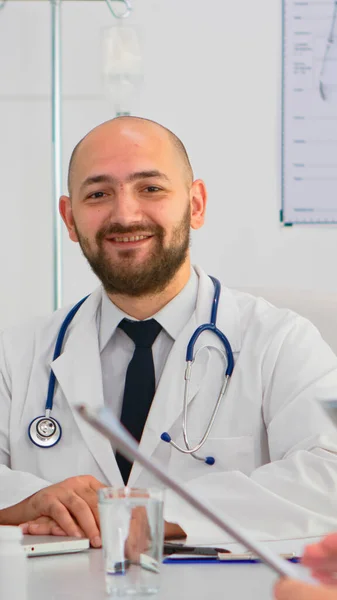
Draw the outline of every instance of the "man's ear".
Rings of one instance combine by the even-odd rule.
[[[205,218],[205,214],[207,199],[207,192],[205,183],[200,179],[194,181],[191,187],[190,193],[191,215],[191,227],[194,229],[198,229],[204,224]]]
[[[78,238],[75,230],[72,210],[71,199],[67,196],[64,195],[60,197],[59,204],[59,211],[62,218],[67,228],[69,235],[70,239],[75,242],[78,242]]]

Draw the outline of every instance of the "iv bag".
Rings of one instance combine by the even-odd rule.
[[[143,68],[138,30],[134,26],[117,23],[117,25],[103,29],[102,45],[103,55],[103,82],[105,91],[107,95],[112,101],[116,115],[129,114],[133,97],[140,87],[143,81]]]
[[[330,29],[327,40],[321,70],[319,87],[320,95],[323,101],[337,103],[337,2],[335,0]]]

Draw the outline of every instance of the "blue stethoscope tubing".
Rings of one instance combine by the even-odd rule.
[[[53,361],[54,361],[61,355],[64,339],[69,325],[79,309],[84,302],[88,296],[86,296],[79,301],[69,312],[63,322],[60,329],[55,346]],[[56,379],[54,372],[51,370],[49,382],[48,386],[47,399],[46,403],[45,410],[52,410],[53,405],[53,401]]]
[[[218,307],[221,291],[221,286],[219,281],[215,278],[210,276],[214,286],[214,293],[211,312],[210,322],[199,326],[193,334],[188,344],[186,354],[185,384],[184,395],[183,418],[183,435],[185,448],[181,447],[172,440],[168,432],[163,432],[161,439],[166,442],[180,452],[185,454],[189,454],[194,458],[204,462],[208,465],[214,465],[215,461],[215,457],[209,456],[204,458],[196,455],[197,453],[207,440],[214,423],[222,400],[225,394],[228,383],[234,368],[234,358],[230,343],[225,335],[216,327]],[[227,365],[223,383],[218,397],[205,432],[199,443],[195,447],[191,448],[188,438],[187,427],[187,410],[188,400],[189,382],[191,378],[192,367],[194,360],[194,348],[197,341],[201,334],[206,331],[211,331],[219,338],[225,349],[227,360]]]
[[[59,422],[50,416],[52,410],[56,379],[54,372],[51,370],[49,379],[45,412],[45,416],[40,416],[32,420],[28,428],[28,434],[31,441],[36,445],[43,448],[49,448],[55,446],[60,440],[62,436],[62,428]],[[75,315],[88,296],[86,296],[79,301],[69,312],[65,318],[60,328],[56,342],[53,357],[53,361],[57,359],[61,354],[64,340],[68,328]]]
[[[195,454],[204,444],[208,438],[234,367],[234,360],[232,350],[228,338],[216,327],[218,306],[221,290],[220,282],[215,277],[210,277],[214,286],[214,294],[212,305],[210,322],[199,326],[193,334],[187,346],[186,357],[185,382],[183,416],[183,433],[185,449],[178,446],[171,438],[167,431],[160,436],[162,440],[169,443],[180,452],[191,455],[195,459],[200,460],[211,466],[215,463],[214,457],[200,457]],[[190,447],[187,431],[187,411],[189,384],[194,360],[194,348],[197,340],[204,331],[211,331],[218,337],[224,346],[227,358],[227,364],[224,381],[204,435],[200,441],[194,448]],[[55,446],[60,440],[62,436],[62,429],[60,423],[50,415],[53,408],[53,402],[56,380],[55,373],[51,369],[49,380],[44,416],[40,416],[32,420],[28,428],[28,434],[31,441],[36,445],[42,448],[49,448]],[[66,332],[71,322],[79,309],[89,296],[85,296],[67,314],[60,328],[56,342],[53,357],[53,362],[61,355]]]

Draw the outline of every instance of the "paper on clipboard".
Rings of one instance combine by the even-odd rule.
[[[228,517],[224,518],[215,513],[212,507],[191,494],[186,488],[171,477],[167,475],[160,465],[151,458],[146,457],[139,449],[137,442],[121,424],[116,418],[111,411],[104,407],[94,410],[83,405],[75,407],[82,417],[113,442],[120,453],[129,459],[138,461],[143,467],[154,475],[167,487],[171,489],[202,514],[208,518],[215,524],[255,554],[267,565],[280,576],[284,576],[316,584],[308,575],[304,569],[283,559],[273,551],[251,537],[249,533],[241,528],[238,524]]]

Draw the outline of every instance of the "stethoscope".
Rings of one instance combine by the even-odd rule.
[[[210,322],[199,326],[193,334],[187,346],[183,414],[183,434],[185,449],[173,442],[169,434],[165,431],[161,436],[162,440],[169,443],[180,452],[191,455],[195,459],[200,460],[212,466],[215,462],[215,458],[210,456],[203,458],[195,454],[204,445],[208,438],[213,425],[221,402],[223,398],[234,367],[234,360],[232,350],[229,342],[225,335],[216,327],[218,305],[221,291],[221,284],[216,278],[211,277],[214,287],[214,294]],[[194,345],[203,331],[211,331],[218,337],[224,346],[227,358],[227,366],[222,386],[204,435],[200,441],[194,448],[190,447],[187,430],[187,410],[189,386],[194,358]],[[45,408],[45,415],[35,418],[29,425],[28,432],[30,440],[40,448],[49,448],[55,446],[60,440],[62,436],[62,429],[60,423],[51,416],[56,379],[53,371],[51,370],[48,386],[47,398]],[[68,327],[77,312],[88,296],[82,299],[69,311],[60,328],[57,338],[53,358],[53,362],[61,355],[63,344]]]
[[[35,418],[30,424],[28,428],[28,433],[29,437],[34,444],[42,448],[49,448],[54,446],[58,443],[62,436],[62,429],[60,424],[57,420],[50,416],[53,406],[53,400],[56,380],[54,372],[51,370],[49,379],[47,397],[45,408],[45,415]],[[64,340],[69,325],[80,307],[88,296],[82,299],[69,311],[60,328],[54,349],[53,361],[57,359],[61,354]]]
[[[185,454],[189,454],[197,460],[203,461],[208,465],[214,465],[216,459],[212,456],[200,457],[195,454],[204,445],[208,438],[214,423],[221,402],[223,398],[234,367],[234,361],[233,354],[230,343],[226,337],[216,326],[218,306],[221,290],[220,282],[215,278],[211,276],[210,277],[214,285],[214,294],[211,313],[210,322],[199,326],[193,334],[188,344],[186,354],[185,382],[184,393],[183,416],[183,426],[182,426],[185,448],[181,447],[172,440],[168,432],[162,433],[161,438],[164,441],[169,443],[178,451]],[[188,438],[187,427],[187,408],[188,402],[189,384],[191,377],[192,367],[195,359],[194,350],[195,344],[199,337],[205,331],[211,331],[218,337],[224,346],[227,358],[227,366],[222,386],[211,416],[205,432],[199,443],[195,447],[191,448]]]

